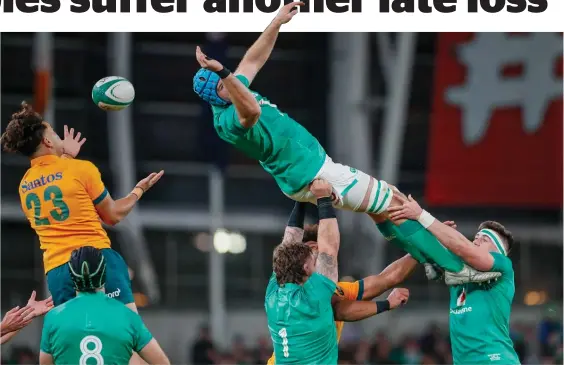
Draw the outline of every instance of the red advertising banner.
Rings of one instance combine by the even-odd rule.
[[[431,119],[426,188],[426,200],[430,205],[453,206],[480,206],[562,207],[563,191],[563,150],[562,35],[549,33],[520,34],[502,33],[441,33],[438,37],[438,46],[435,65],[433,112]]]

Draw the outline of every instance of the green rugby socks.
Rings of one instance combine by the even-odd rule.
[[[408,242],[398,228],[391,221],[387,220],[383,222],[376,224],[377,227],[386,240],[390,242],[408,253],[417,261],[422,264],[429,262],[422,253],[416,248]]]
[[[464,264],[462,260],[440,244],[440,242],[418,222],[409,220],[398,226],[393,225],[401,235],[406,246],[410,246],[413,249],[417,250],[445,270],[456,273],[460,272],[463,268]],[[412,253],[406,247],[405,249],[407,252]]]

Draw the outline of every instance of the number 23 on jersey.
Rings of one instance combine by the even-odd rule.
[[[25,198],[25,204],[27,209],[33,212],[34,221],[36,226],[49,225],[55,222],[62,222],[68,219],[70,211],[68,206],[63,199],[63,194],[60,188],[54,184],[46,188],[42,194],[37,194],[33,192],[28,193]],[[42,216],[42,206],[46,209],[51,208],[46,216]]]

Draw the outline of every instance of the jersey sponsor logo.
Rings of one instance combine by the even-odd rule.
[[[463,287],[463,289],[460,295],[458,296],[457,301],[457,307],[461,307],[465,305],[466,303],[466,291]]]
[[[497,353],[493,353],[495,354],[488,354],[487,356],[489,357],[490,361],[500,361],[501,359],[501,354]]]
[[[118,288],[116,291],[108,293],[105,295],[109,298],[116,298],[120,296],[121,290]]]
[[[456,309],[450,309],[450,314],[457,315],[459,315],[472,312],[472,307],[462,307],[464,308]]]
[[[562,115],[562,35],[555,33],[510,34],[506,33],[439,33],[437,45],[434,99],[431,122],[426,191],[426,199],[430,205],[475,205],[562,207],[562,136],[563,130]],[[487,178],[487,183],[476,183],[476,173]],[[530,52],[531,47],[539,51]]]
[[[450,308],[450,313],[456,315],[464,314],[467,313],[472,312],[472,308],[471,306],[467,307],[463,307],[466,305],[466,300],[467,296],[465,287],[463,288],[460,294],[457,298],[457,304],[456,302],[457,307],[461,307],[463,308],[451,309]]]
[[[41,175],[40,178],[30,181],[25,180],[21,182],[21,187],[22,193],[25,193],[42,186],[44,186],[55,181],[60,181],[63,177],[63,172],[55,172],[57,173],[46,175]]]

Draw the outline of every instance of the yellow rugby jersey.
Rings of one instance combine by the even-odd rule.
[[[110,240],[100,221],[95,205],[101,202],[109,193],[102,182],[99,170],[89,161],[61,158],[54,155],[46,155],[31,160],[31,166],[27,171],[20,183],[19,192],[22,208],[26,216],[39,238],[43,256],[45,272],[64,264],[69,260],[71,252],[77,248],[88,245],[99,249],[110,248]]]
[[[342,298],[349,300],[362,300],[364,292],[364,283],[362,279],[354,282],[337,282],[337,288],[334,294]],[[337,334],[337,342],[341,341],[340,340],[344,323],[343,321],[335,321],[336,328]],[[275,365],[275,357],[274,352],[267,362],[267,365]]]

